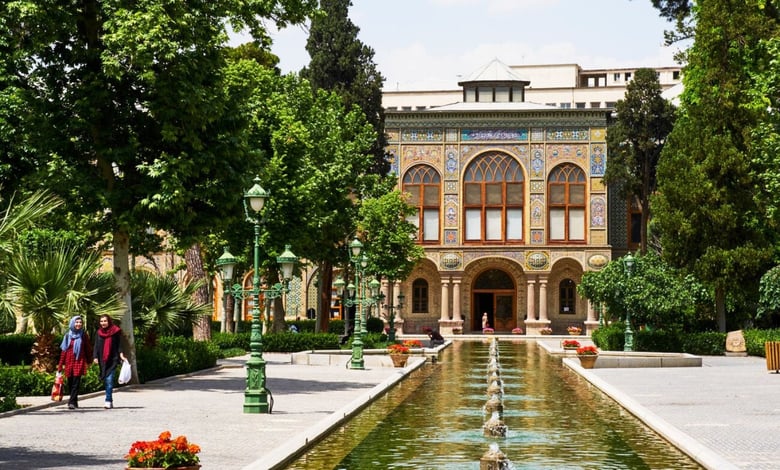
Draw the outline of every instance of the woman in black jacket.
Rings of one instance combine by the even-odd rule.
[[[114,325],[110,316],[104,314],[100,316],[98,329],[95,336],[94,355],[94,362],[99,364],[100,372],[100,379],[104,381],[105,387],[105,409],[113,408],[113,398],[112,394],[114,385],[114,373],[120,362],[125,360],[125,355],[120,351],[121,334],[121,330],[118,326]]]

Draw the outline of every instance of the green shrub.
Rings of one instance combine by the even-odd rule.
[[[634,332],[634,351],[641,351],[668,352],[677,352],[682,351],[680,335],[673,331],[658,329],[646,329]]]
[[[302,333],[282,332],[280,333],[271,333],[263,336],[263,351],[272,352],[295,352],[312,350],[333,349],[339,349],[339,336],[334,334],[326,333]]]
[[[780,341],[780,329],[766,329],[762,330],[750,329],[743,331],[747,353],[752,356],[756,356],[765,357],[765,342],[770,341]]]
[[[691,333],[685,334],[682,338],[682,344],[680,351],[691,354],[700,355],[722,355],[725,353],[726,333],[712,332],[701,332],[697,333]]]
[[[139,381],[143,383],[165,377],[177,375],[214,367],[220,354],[219,346],[212,342],[194,341],[188,338],[173,336],[160,337],[156,346],[152,348],[142,345],[137,346],[137,358]]]
[[[6,395],[0,399],[0,413],[17,409],[21,407],[17,402],[15,395]]]
[[[226,349],[243,348],[244,352],[249,350],[250,334],[249,332],[243,333],[217,333],[213,333],[211,341],[217,345],[219,349],[223,350]]]
[[[26,334],[16,334],[12,335],[0,335],[0,363],[11,365],[32,364],[32,359],[31,352],[35,337],[34,335]]]
[[[335,319],[337,320],[330,320],[328,326],[328,333],[336,334],[340,336],[344,334],[345,320]]]
[[[247,350],[242,348],[228,348],[226,349],[220,349],[219,354],[219,358],[223,359],[226,358],[237,357],[245,355],[247,352]]]
[[[376,317],[368,317],[366,323],[366,331],[369,333],[382,333],[384,330],[384,323],[383,319]]]
[[[29,367],[25,366],[16,366],[12,367],[4,367],[0,368],[0,386],[3,396],[46,396],[50,394],[55,375],[47,373],[35,372]],[[81,383],[81,393],[89,393],[101,390],[103,385],[98,376],[99,372],[97,367],[90,367],[87,372]],[[65,379],[66,386],[65,390],[67,391],[67,379]]]
[[[624,334],[625,324],[622,322],[614,322],[610,324],[599,328],[592,333],[591,338],[596,346],[603,350],[609,350],[614,351],[623,350],[624,340]]]

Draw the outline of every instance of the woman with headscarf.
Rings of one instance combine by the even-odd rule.
[[[114,384],[114,373],[120,362],[125,360],[125,356],[120,350],[121,330],[118,326],[114,324],[110,316],[105,314],[100,316],[99,321],[99,327],[96,333],[94,348],[94,362],[98,364],[100,369],[100,379],[105,383],[105,408],[109,409],[113,408],[113,399],[112,395]]]
[[[84,325],[82,317],[78,315],[71,318],[69,324],[69,330],[65,335],[61,344],[61,353],[57,370],[62,372],[64,367],[64,374],[67,378],[70,396],[68,403],[68,409],[74,409],[78,408],[78,395],[81,379],[87,372],[92,357],[91,345],[87,334],[84,330]]]

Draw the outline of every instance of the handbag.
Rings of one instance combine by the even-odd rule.
[[[51,401],[61,401],[63,397],[63,377],[61,372],[56,372],[55,378],[51,393]]]
[[[132,377],[132,373],[131,366],[128,360],[124,359],[119,373],[118,382],[120,384],[125,384],[129,383]]]

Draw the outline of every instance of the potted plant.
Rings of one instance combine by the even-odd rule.
[[[453,327],[452,330],[452,334],[454,335],[458,335],[462,334],[462,327]]]
[[[482,329],[483,334],[491,335],[494,334],[494,329],[490,327],[486,327]]]
[[[156,440],[148,441],[138,441],[133,443],[126,457],[126,470],[141,468],[152,468],[186,470],[193,470],[201,468],[197,454],[201,451],[199,446],[188,442],[186,437],[181,435],[172,440],[170,431],[163,431]]]
[[[523,334],[523,329],[518,327],[514,328],[511,331],[512,334],[519,335]]]
[[[421,341],[414,339],[410,339],[412,340],[403,340],[402,345],[408,348],[421,348],[423,347]]]
[[[578,326],[569,326],[567,329],[568,333],[571,335],[580,335],[582,332],[582,328]]]
[[[581,366],[586,369],[592,369],[595,365],[599,352],[595,346],[590,345],[588,346],[582,346],[576,349],[577,355],[580,360]]]
[[[563,349],[568,350],[573,350],[577,349],[581,347],[581,344],[576,340],[564,340],[563,339],[562,344]]]
[[[387,351],[395,367],[404,367],[408,359],[410,352],[410,347],[403,344],[394,343],[388,346]]]
[[[551,335],[552,333],[552,329],[549,327],[544,327],[539,330],[539,331],[541,335]]]

